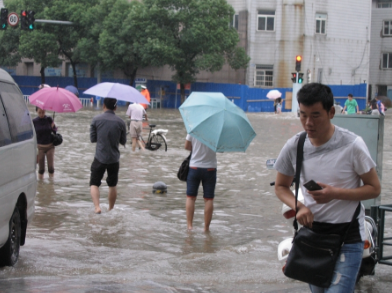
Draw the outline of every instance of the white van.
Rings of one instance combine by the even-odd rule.
[[[19,251],[20,245],[24,245],[25,241],[27,224],[31,220],[34,213],[34,203],[37,185],[36,170],[36,161],[37,149],[35,132],[28,109],[26,105],[21,91],[11,76],[4,70],[0,68],[0,266],[12,266],[17,262],[19,255]]]

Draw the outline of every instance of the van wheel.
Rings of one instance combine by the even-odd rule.
[[[12,216],[9,223],[9,234],[8,239],[4,246],[0,250],[0,266],[13,266],[17,262],[19,255],[20,244],[21,232],[21,225],[20,216],[18,208],[15,208]]]

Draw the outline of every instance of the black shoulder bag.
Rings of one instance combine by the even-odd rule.
[[[48,120],[49,125],[52,130],[51,132],[52,142],[54,146],[57,146],[62,144],[63,140],[62,135],[53,130],[52,127],[51,123]]]
[[[359,203],[351,222],[342,240],[340,235],[336,234],[322,234],[316,233],[306,227],[302,227],[299,231],[296,215],[293,223],[295,234],[293,240],[293,244],[288,257],[287,262],[284,268],[284,274],[288,277],[314,285],[319,287],[328,288],[332,281],[335,265],[341,248],[344,244],[345,239],[353,221],[356,220],[360,210],[360,203]],[[297,206],[300,175],[303,157],[303,148],[306,136],[306,132],[302,132],[300,136],[297,149],[295,186],[295,202],[296,214],[298,210]]]
[[[183,161],[177,173],[178,180],[185,181],[186,183],[189,170],[189,166],[191,158],[192,152],[191,152],[189,156]]]

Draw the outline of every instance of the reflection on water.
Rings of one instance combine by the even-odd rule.
[[[26,246],[21,249],[20,260],[14,268],[0,268],[0,292],[18,292],[32,292],[34,288],[50,284],[54,286],[41,292],[94,292],[99,291],[118,292],[304,292],[307,287],[300,283],[288,280],[281,272],[282,264],[277,261],[277,244],[292,233],[280,213],[281,205],[269,184],[275,178],[275,171],[266,169],[266,159],[277,157],[281,148],[288,138],[302,130],[299,121],[293,114],[251,113],[247,115],[258,134],[245,153],[228,153],[218,154],[218,179],[214,203],[215,209],[209,235],[203,232],[203,219],[204,203],[201,197],[197,200],[194,221],[194,230],[190,232],[186,230],[185,199],[186,184],[177,179],[176,173],[181,163],[188,153],[184,148],[186,132],[178,110],[149,110],[150,122],[170,131],[167,134],[168,152],[137,151],[133,153],[129,142],[121,151],[118,197],[114,210],[108,213],[107,195],[108,189],[105,180],[100,188],[102,215],[95,215],[89,191],[90,166],[95,152],[95,144],[89,143],[89,127],[92,117],[101,112],[94,109],[84,109],[77,113],[56,114],[56,123],[64,139],[63,144],[55,149],[55,178],[39,181],[36,201],[36,213],[27,233]],[[167,184],[168,194],[152,194],[152,186],[158,180]],[[390,151],[390,138],[386,135],[384,159]],[[384,164],[384,179],[388,176],[392,162]],[[392,120],[387,116],[385,129],[388,134]],[[380,272],[383,277],[392,271],[384,266]],[[116,112],[125,119],[125,107]],[[366,277],[363,284],[365,291],[366,287]]]

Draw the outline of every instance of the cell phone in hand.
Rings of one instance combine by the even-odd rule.
[[[320,190],[323,188],[321,186],[317,184],[314,180],[311,180],[307,182],[303,185],[307,190],[311,191]]]

